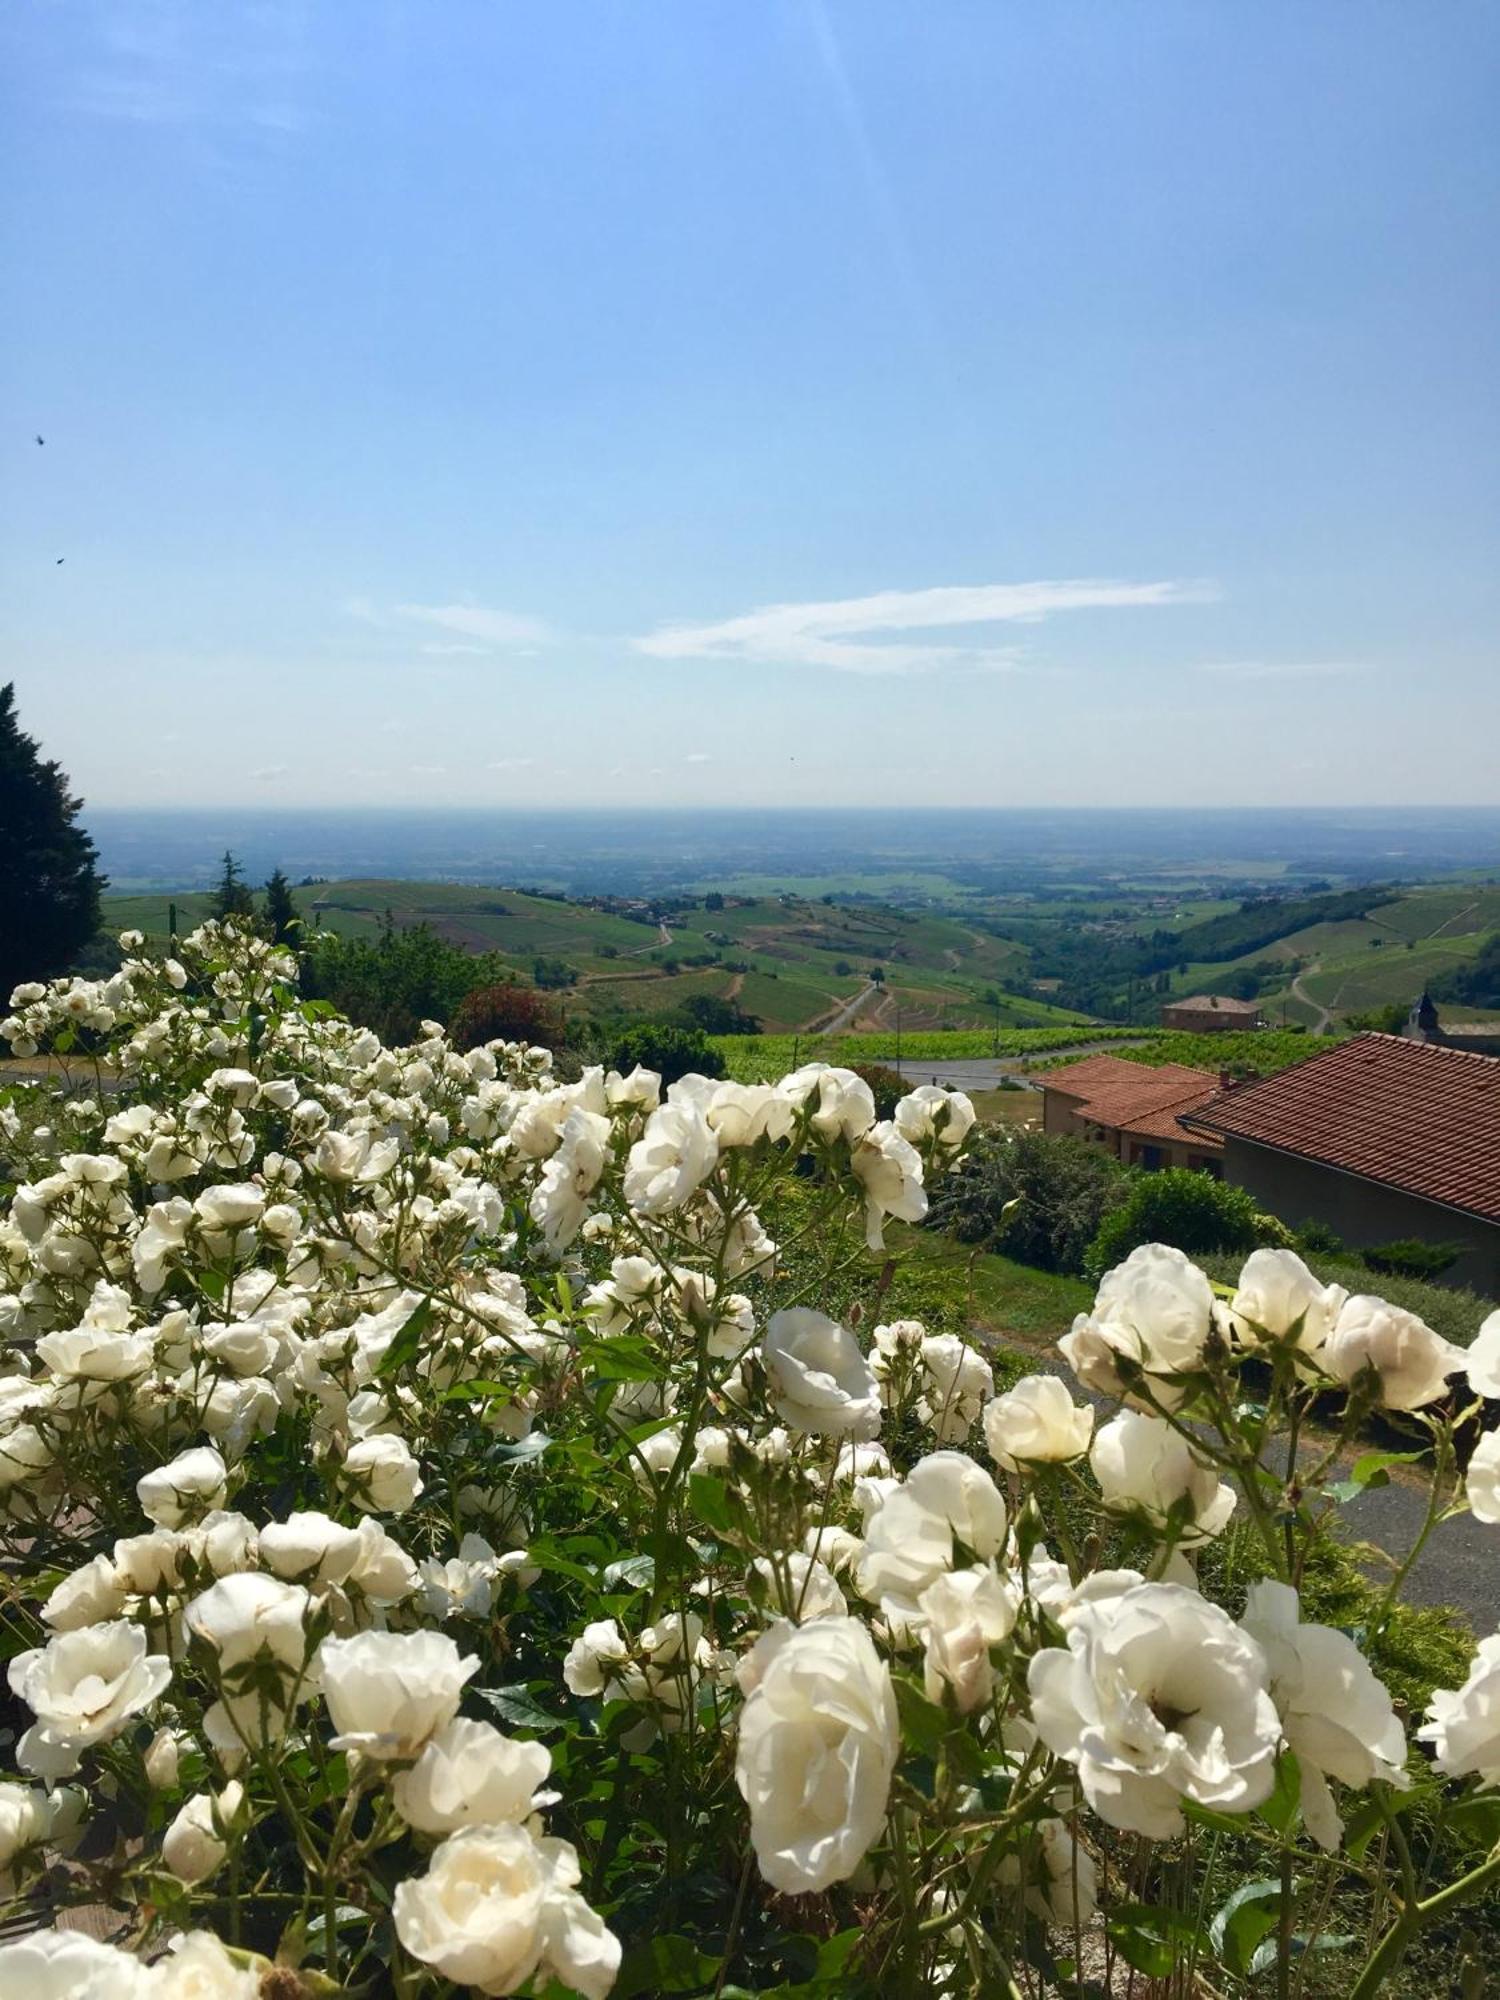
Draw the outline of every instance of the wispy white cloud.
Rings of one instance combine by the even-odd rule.
[[[772,605],[712,625],[665,625],[632,641],[636,651],[658,659],[713,659],[816,666],[867,674],[904,674],[957,664],[995,668],[1013,666],[1016,649],[945,643],[893,641],[881,635],[1000,624],[1033,624],[1064,611],[1152,607],[1208,601],[1218,594],[1211,585],[1191,582],[1078,579],[888,591],[856,599]]]
[[[271,764],[251,770],[249,776],[254,780],[260,782],[271,782],[288,774],[290,767],[285,764]]]
[[[702,765],[710,763],[712,759],[708,753],[700,752],[686,754],[684,761],[687,765]]]
[[[438,604],[406,603],[384,606],[365,596],[348,598],[343,606],[346,615],[374,628],[390,632],[408,632],[413,625],[455,635],[449,639],[425,641],[420,651],[427,656],[486,656],[503,649],[529,657],[555,636],[550,626],[540,618],[465,601]]]
[[[497,772],[513,772],[533,768],[536,760],[529,757],[513,757],[491,761],[488,766],[489,770]]]
[[[1192,671],[1218,675],[1226,678],[1248,680],[1295,678],[1339,677],[1364,674],[1374,670],[1367,662],[1334,660],[1291,662],[1244,660],[1202,663]]]
[[[410,772],[415,775],[428,776],[445,775],[447,767],[441,764],[414,763],[409,766]]]

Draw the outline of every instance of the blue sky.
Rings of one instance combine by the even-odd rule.
[[[13,281],[0,335],[0,621],[24,716],[93,803],[918,804],[1493,802],[1500,798],[1496,593],[1500,10],[1480,0],[1440,5],[889,0],[367,0],[14,0],[0,18],[0,250]]]

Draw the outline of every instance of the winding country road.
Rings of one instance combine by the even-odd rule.
[[[1304,989],[1301,983],[1305,973],[1316,973],[1322,969],[1321,962],[1317,960],[1296,975],[1289,991],[1303,1004],[1313,1010],[1318,1017],[1308,1030],[1311,1035],[1319,1036],[1327,1032],[1332,1018],[1331,1010],[1320,1003]]]

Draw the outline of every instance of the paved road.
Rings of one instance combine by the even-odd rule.
[[[820,1035],[837,1033],[852,1022],[868,1000],[880,991],[880,987],[873,980],[852,999],[839,1008],[831,1018],[815,1028],[807,1028],[803,1032]]]
[[[900,1064],[881,1058],[882,1066],[894,1068],[910,1083],[937,1083],[951,1089],[969,1091],[994,1089],[1005,1077],[1028,1083],[1034,1088],[1041,1088],[1046,1073],[1036,1075],[1034,1066],[1054,1060],[1059,1055],[1085,1055],[1110,1052],[1125,1047],[1139,1046],[1152,1038],[1144,1035],[1138,1038],[1122,1038],[1106,1042],[1079,1043],[1064,1050],[1049,1050],[1030,1055],[936,1061],[902,1058]]]

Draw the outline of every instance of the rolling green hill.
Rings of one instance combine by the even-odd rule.
[[[375,936],[387,915],[400,927],[424,922],[447,941],[474,952],[496,952],[525,977],[540,959],[561,961],[578,976],[568,1001],[593,1013],[661,1014],[697,993],[733,1000],[772,1031],[797,1032],[822,1028],[842,1018],[906,1029],[1067,1026],[1090,1017],[1004,986],[1024,983],[1028,960],[1022,947],[939,913],[784,896],[723,897],[723,906],[572,901],[520,890],[379,880],[312,883],[294,889],[295,898],[307,924],[353,936]],[[207,915],[208,897],[106,897],[105,927],[166,935],[172,910],[184,931]]]

